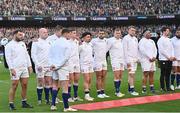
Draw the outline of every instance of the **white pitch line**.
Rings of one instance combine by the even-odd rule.
[[[0,80],[0,83],[8,84],[10,83]]]

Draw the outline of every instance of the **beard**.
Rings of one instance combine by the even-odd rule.
[[[175,36],[179,39],[180,39],[180,36]]]
[[[101,39],[104,39],[104,37],[102,36],[98,37]]]
[[[24,39],[17,38],[16,36],[15,40],[18,42],[22,41]]]

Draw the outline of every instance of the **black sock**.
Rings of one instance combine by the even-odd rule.
[[[69,97],[68,93],[62,93],[63,102],[64,106],[64,108],[69,108],[68,101],[68,97]]]
[[[73,84],[75,85],[73,85],[74,93],[74,94],[75,99],[78,95],[78,85]]]
[[[175,75],[173,72],[171,75],[171,85],[174,85]]]
[[[97,90],[97,94],[100,95],[101,93],[101,91],[99,90]]]
[[[105,92],[103,88],[101,91],[101,94],[105,94]]]

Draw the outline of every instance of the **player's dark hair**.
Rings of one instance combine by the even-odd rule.
[[[130,26],[129,25],[128,30],[132,28],[135,29],[137,28],[134,26]]]
[[[69,33],[71,31],[69,29],[65,28],[63,29],[62,29],[61,33],[62,35],[66,33]]]
[[[93,35],[89,32],[84,32],[81,37],[82,38],[83,38],[88,35],[92,36]]]
[[[116,28],[115,27],[114,32],[117,31],[121,31],[121,29],[120,28]]]
[[[69,29],[69,32],[77,31],[75,29]]]
[[[165,26],[163,27],[162,27],[161,31],[162,33],[166,31],[168,28],[170,31],[170,28]]]
[[[14,35],[18,33],[19,32],[24,32],[22,30],[18,29],[14,31],[13,34]]]
[[[176,32],[179,31],[180,31],[180,28],[178,28],[177,27]]]
[[[61,26],[57,25],[55,28],[56,31],[60,31],[64,28]]]

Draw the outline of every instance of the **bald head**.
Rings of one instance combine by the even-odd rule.
[[[144,35],[145,38],[150,39],[151,37],[151,31],[150,30],[146,30],[143,35]]]
[[[45,28],[40,28],[39,31],[39,37],[43,39],[46,39],[48,36],[48,30]]]

